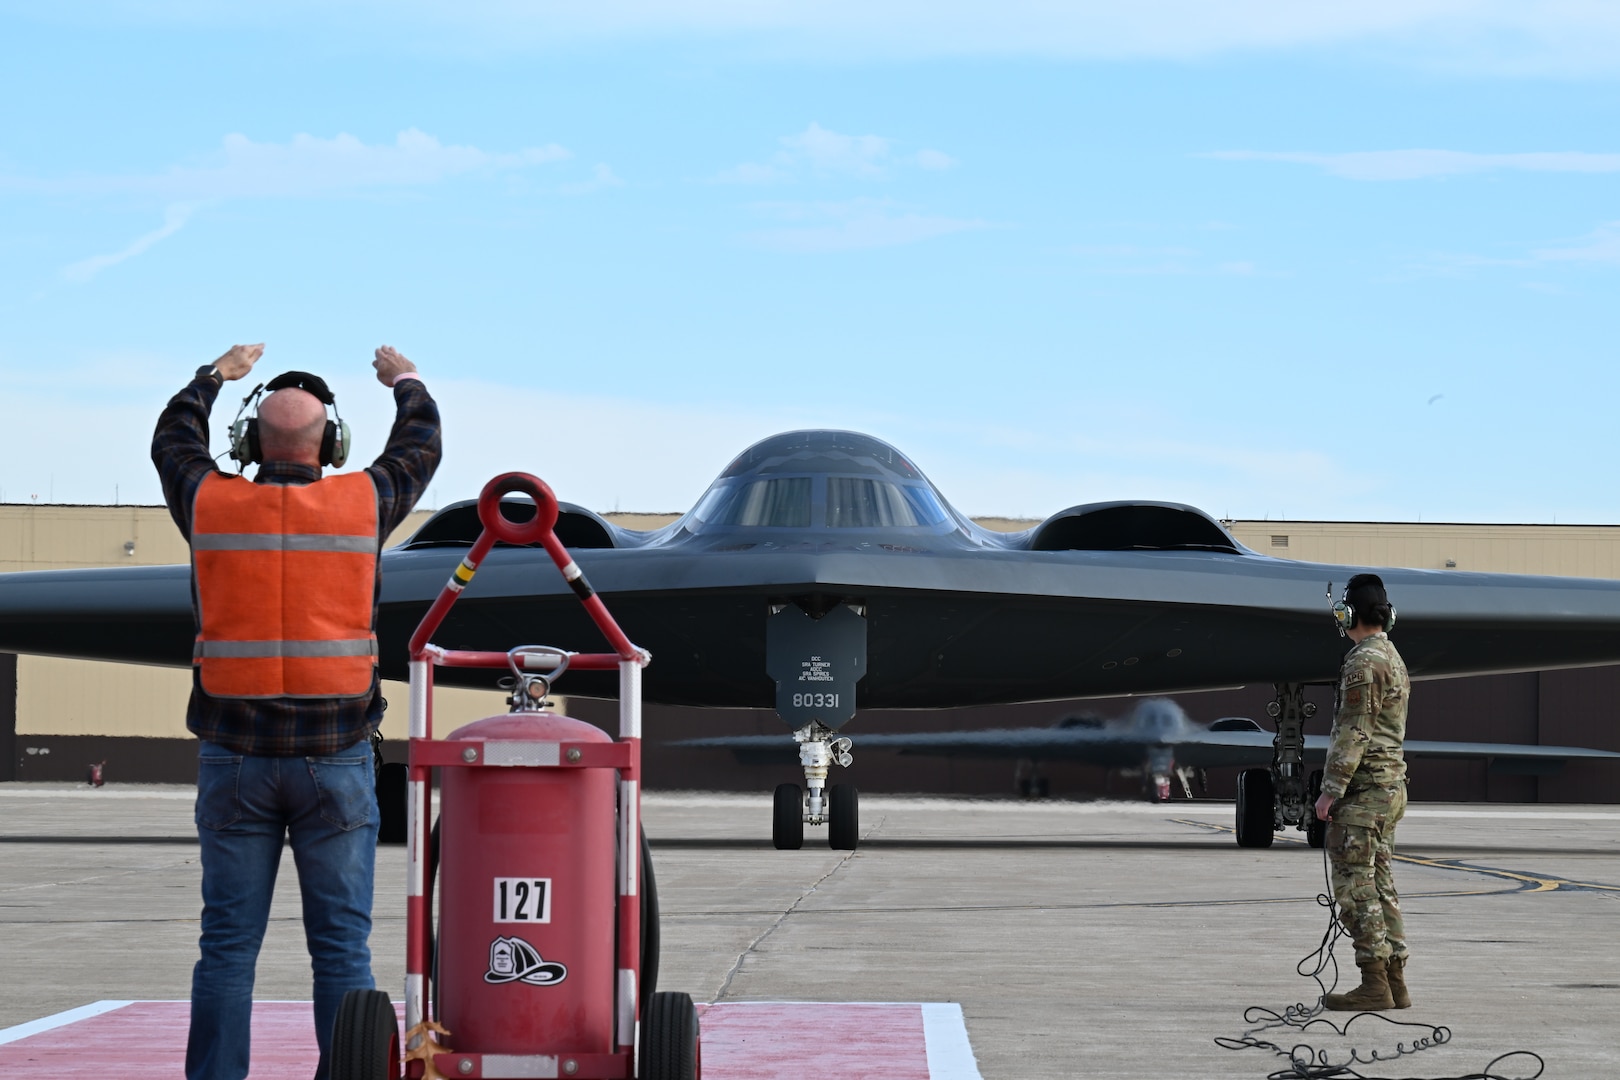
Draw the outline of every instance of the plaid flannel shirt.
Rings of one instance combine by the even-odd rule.
[[[237,699],[212,696],[203,691],[197,670],[187,712],[187,727],[200,738],[242,754],[280,757],[330,754],[357,743],[379,724],[384,707],[376,677],[369,695],[351,700],[293,699]],[[435,402],[420,379],[404,379],[395,384],[396,418],[384,451],[366,471],[374,482],[378,500],[379,546],[406,517],[425,491],[442,457],[439,415]],[[152,458],[158,470],[168,508],[181,533],[190,541],[192,508],[203,477],[217,470],[209,449],[209,413],[221,389],[211,377],[198,377],[171,399],[159,419],[152,445]],[[259,466],[254,483],[308,484],[322,476],[318,467],[270,461]],[[195,615],[197,599],[194,580],[191,593]],[[380,569],[374,599],[380,593]]]

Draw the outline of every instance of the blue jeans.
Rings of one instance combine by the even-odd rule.
[[[186,1065],[187,1080],[244,1080],[249,1070],[251,1013],[256,961],[265,932],[285,834],[290,838],[301,891],[305,935],[313,967],[315,1033],[321,1054],[315,1080],[327,1078],[332,1024],[346,991],[374,988],[369,946],[378,817],[370,742],[364,740],[327,757],[263,757],[239,755],[213,743],[201,743],[196,815],[201,851],[203,907],[200,958],[194,968]]]

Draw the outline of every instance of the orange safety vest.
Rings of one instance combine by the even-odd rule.
[[[379,535],[376,488],[367,472],[328,477],[306,485],[259,484],[213,472],[201,482],[193,505],[191,547],[199,629],[194,651],[202,689],[210,695],[232,698],[357,698],[371,692],[377,656],[374,616]]]

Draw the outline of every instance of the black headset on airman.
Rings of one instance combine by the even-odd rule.
[[[1389,603],[1383,582],[1376,574],[1359,574],[1353,576],[1347,583],[1339,601],[1333,605],[1332,612],[1341,637],[1356,626],[1358,622],[1355,606],[1350,601],[1351,592],[1371,594],[1362,596],[1363,607],[1375,611],[1380,605],[1388,609],[1388,617],[1383,623],[1383,630],[1388,631],[1395,625],[1396,613],[1394,606]]]
[[[238,463],[239,469],[262,460],[257,408],[264,393],[292,387],[306,391],[332,410],[332,417],[326,421],[319,452],[319,465],[338,467],[344,466],[350,452],[351,436],[349,425],[339,415],[333,394],[322,378],[305,372],[290,371],[254,388],[245,398],[230,428],[230,457]],[[251,407],[252,415],[243,416]]]

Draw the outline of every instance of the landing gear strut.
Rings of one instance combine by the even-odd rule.
[[[1274,684],[1275,699],[1267,705],[1267,713],[1277,725],[1272,766],[1268,769],[1249,769],[1240,774],[1237,807],[1237,843],[1243,847],[1270,847],[1276,830],[1290,826],[1305,831],[1313,846],[1321,846],[1313,832],[1315,797],[1304,764],[1304,723],[1316,713],[1316,704],[1304,701],[1304,685],[1297,683]]]
[[[804,794],[795,784],[780,784],[775,791],[773,810],[773,845],[781,851],[802,848],[804,826],[828,824],[830,847],[841,850],[854,850],[858,840],[858,791],[853,785],[839,784],[828,788],[826,783],[831,765],[846,767],[852,763],[851,742],[817,721],[794,732],[806,781]]]

